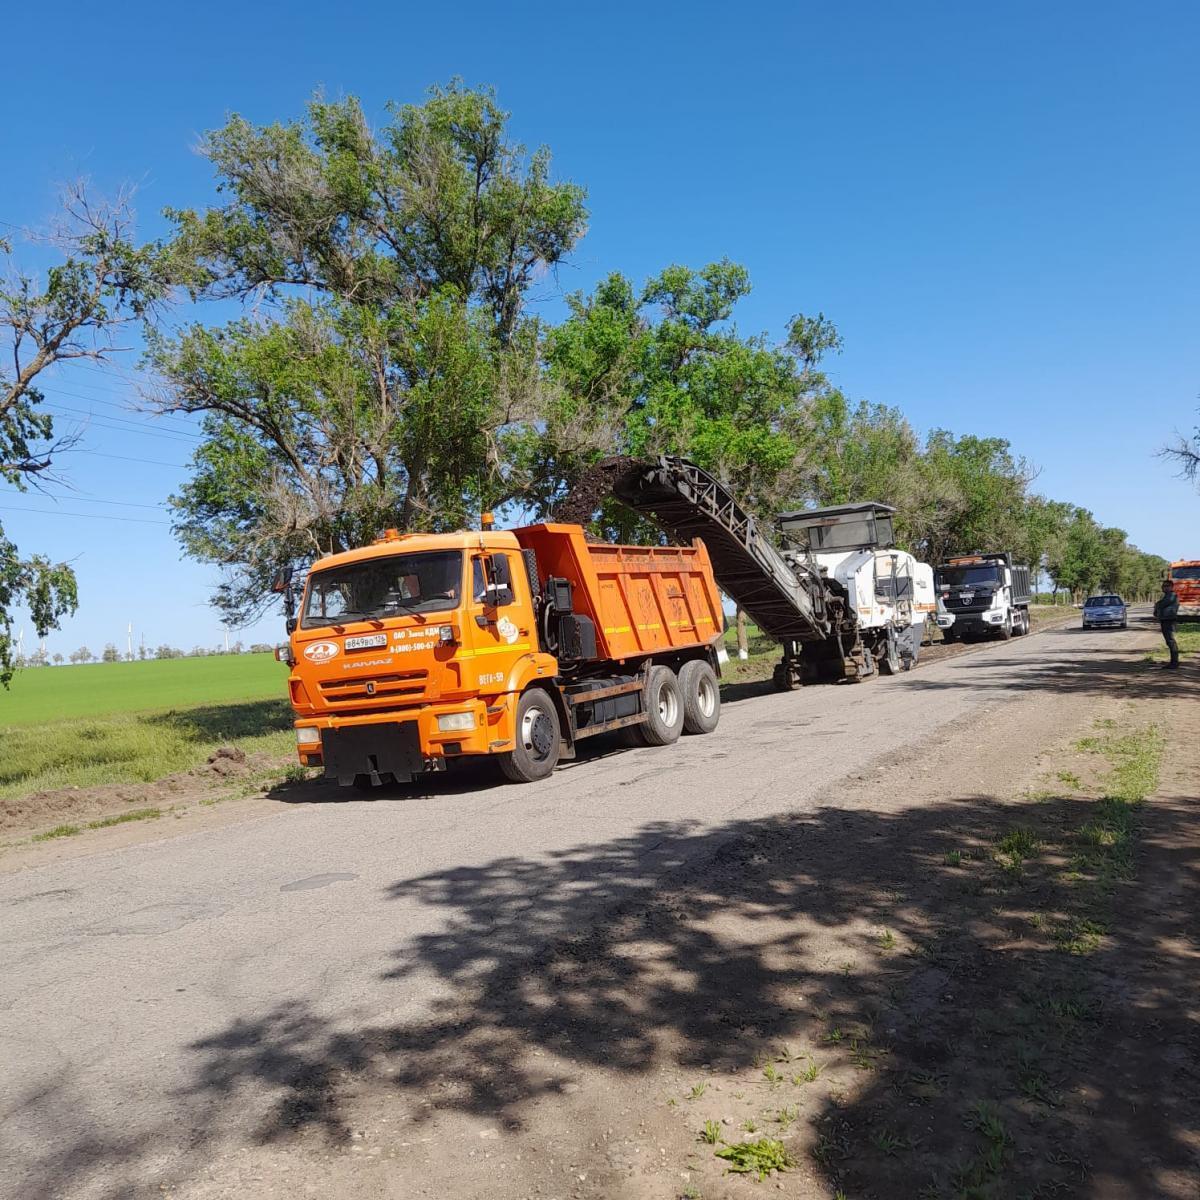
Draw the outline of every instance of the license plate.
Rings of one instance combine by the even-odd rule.
[[[975,594],[972,592],[964,592],[960,594],[960,601],[963,603],[971,603],[974,599]]]
[[[376,634],[347,637],[344,644],[347,651],[352,650],[385,646],[388,641],[387,635],[383,633]]]

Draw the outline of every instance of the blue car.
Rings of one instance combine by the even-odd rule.
[[[1110,594],[1090,596],[1085,602],[1082,613],[1082,629],[1105,627],[1127,629],[1128,613],[1127,605],[1120,596]]]

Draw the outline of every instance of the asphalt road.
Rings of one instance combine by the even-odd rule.
[[[1054,630],[947,660],[894,679],[749,697],[726,705],[718,732],[662,749],[610,750],[528,787],[448,780],[426,795],[280,806],[272,815],[27,869],[0,878],[0,1196],[131,1196],[209,1156],[227,1152],[250,1134],[279,1088],[267,1060],[247,1079],[221,1069],[222,1055],[242,1055],[261,1014],[295,1011],[336,1031],[426,1015],[459,981],[455,965],[416,954],[418,945],[453,946],[458,914],[445,884],[507,863],[506,886],[526,892],[530,941],[554,934],[539,913],[540,866],[554,864],[556,887],[578,862],[573,921],[606,904],[610,891],[588,847],[624,844],[623,886],[646,886],[673,866],[679,841],[657,843],[654,828],[715,830],[734,820],[805,809],[835,796],[839,780],[986,708],[1089,684],[1089,669],[1113,648],[1147,644],[1145,625],[1125,633]]]

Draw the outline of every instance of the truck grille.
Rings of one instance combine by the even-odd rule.
[[[330,706],[398,698],[411,699],[423,696],[426,688],[427,671],[416,671],[378,675],[367,678],[341,679],[322,681],[320,687],[323,698]]]

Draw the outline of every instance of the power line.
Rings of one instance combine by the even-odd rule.
[[[172,522],[143,518],[129,517],[105,514],[89,514],[59,510],[49,510],[10,505],[0,505],[0,511],[17,511],[87,519],[94,519],[132,523],[150,524],[169,527]]]
[[[47,401],[44,406],[73,416],[86,417],[95,427],[117,432],[138,434],[186,444],[190,441],[204,441],[202,435],[189,435],[173,432],[162,432],[148,429],[132,421],[115,424],[107,423],[123,420],[118,418],[95,414],[69,406]]]
[[[66,396],[82,400],[88,403],[104,405],[125,413],[137,413],[141,410],[127,408],[118,402],[94,396],[72,392],[53,385],[53,394],[57,396]],[[144,414],[160,421],[175,422],[167,428],[177,428],[178,433],[189,432],[195,428],[181,419],[153,414]],[[126,418],[110,418],[114,419],[128,419]],[[200,436],[192,433],[191,436]]]
[[[79,494],[73,494],[68,498],[70,502],[78,502],[95,503],[131,507],[145,508],[162,511],[165,507],[162,503],[151,504],[108,499]]]
[[[55,454],[79,453],[91,456],[149,465],[156,465],[184,470],[189,469],[190,464],[180,464],[151,459],[120,455],[83,448],[73,448],[59,451]]]

